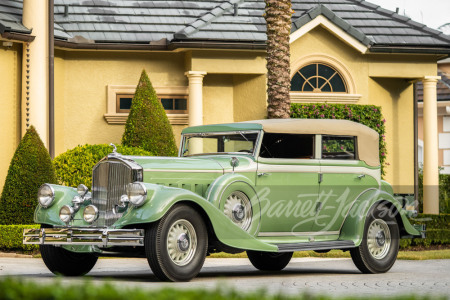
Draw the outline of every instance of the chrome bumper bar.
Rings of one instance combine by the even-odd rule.
[[[24,229],[23,236],[23,244],[59,245],[93,245],[101,247],[114,246],[144,246],[144,229],[118,229],[96,228],[42,228],[40,229]]]

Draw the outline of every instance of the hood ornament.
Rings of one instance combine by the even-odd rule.
[[[115,144],[111,143],[110,142],[110,146],[114,147],[113,148],[112,154],[111,152],[108,156],[120,156],[120,153],[117,152],[117,148]]]

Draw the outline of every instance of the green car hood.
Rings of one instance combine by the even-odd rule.
[[[224,169],[218,162],[212,159],[185,157],[181,158],[177,157],[147,157],[129,156],[125,156],[130,159],[131,159],[144,168],[144,172],[153,171],[164,171],[171,172],[175,171],[178,172],[187,171],[185,172],[200,171],[209,172],[214,171],[219,172],[223,174]]]

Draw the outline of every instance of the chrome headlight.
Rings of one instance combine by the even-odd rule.
[[[72,206],[67,205],[63,205],[65,206],[61,207],[59,214],[60,219],[65,223],[69,223],[72,218],[75,211]]]
[[[85,221],[89,223],[93,223],[98,217],[98,208],[93,205],[88,205],[84,210],[83,217]]]
[[[89,189],[83,184],[79,184],[77,188],[77,192],[80,197],[82,198],[88,193]]]
[[[38,201],[41,206],[45,208],[49,207],[53,202],[55,198],[55,193],[53,188],[48,184],[45,184],[41,185],[38,191]]]
[[[136,206],[140,206],[145,202],[147,195],[147,190],[143,183],[139,182],[135,182],[133,183],[129,183],[127,186],[127,193],[130,203],[131,203]]]

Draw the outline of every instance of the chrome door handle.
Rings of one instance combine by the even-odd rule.
[[[365,177],[365,174],[362,174],[356,177],[359,179],[361,179]]]
[[[256,175],[261,176],[269,176],[270,174],[271,173],[266,173],[262,172],[264,173],[259,173]]]

